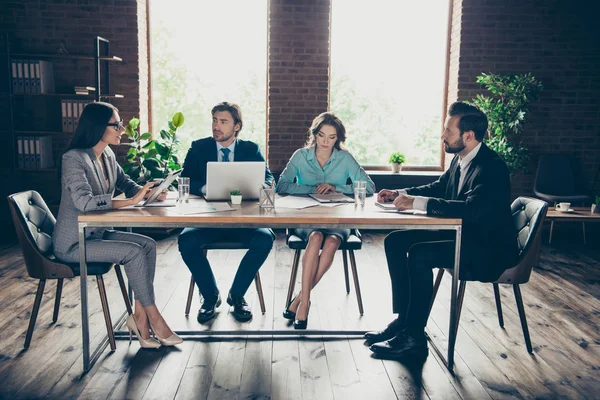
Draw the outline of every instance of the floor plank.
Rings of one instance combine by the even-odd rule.
[[[278,239],[261,272],[267,310],[261,314],[255,287],[251,286],[245,297],[255,313],[253,320],[246,324],[235,321],[225,303],[219,308],[218,317],[205,325],[195,321],[201,298],[195,293],[189,318],[183,315],[190,275],[178,252],[176,234],[159,240],[156,280],[156,303],[173,330],[239,329],[240,336],[187,340],[180,347],[141,351],[137,342],[118,341],[116,352],[105,351],[90,373],[82,374],[79,279],[65,280],[59,323],[51,324],[56,282],[47,283],[31,347],[27,352],[21,350],[38,281],[27,277],[19,247],[11,246],[0,251],[0,398],[121,399],[174,399],[207,398],[258,399],[388,399],[399,398],[424,399],[595,398],[600,389],[597,371],[600,365],[600,249],[558,241],[551,246],[542,245],[541,266],[533,271],[531,279],[522,289],[534,354],[527,354],[511,287],[501,287],[505,325],[504,330],[498,326],[491,284],[468,283],[457,342],[455,375],[449,373],[433,350],[424,362],[402,362],[375,359],[360,338],[244,336],[244,329],[294,329],[282,315],[294,252],[286,247],[283,233],[278,231]],[[383,245],[384,233],[365,231],[363,235],[363,249],[356,254],[365,313],[359,316],[352,278],[350,294],[345,293],[341,253],[336,254],[333,266],[313,292],[308,328],[381,329],[392,319],[390,285]],[[450,279],[443,280],[428,326],[428,333],[444,353],[447,347]],[[222,297],[226,296],[244,251],[210,251],[209,256]],[[89,279],[91,336],[96,342],[106,333],[94,280]],[[125,309],[114,273],[106,275],[107,290],[113,319]],[[296,291],[301,287],[298,273]]]

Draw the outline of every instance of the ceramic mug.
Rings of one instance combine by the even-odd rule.
[[[561,202],[555,205],[555,210],[564,212],[569,211],[571,204],[572,203],[566,202]]]

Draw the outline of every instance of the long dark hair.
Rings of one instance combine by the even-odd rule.
[[[102,102],[95,102],[87,105],[84,109],[79,119],[78,125],[70,143],[65,152],[74,149],[88,149],[93,147],[100,141],[113,114],[118,109],[111,104]]]
[[[305,147],[316,147],[316,137],[323,125],[332,125],[336,130],[337,136],[337,140],[334,146],[337,150],[342,150],[345,148],[342,144],[346,139],[346,130],[342,121],[331,112],[324,112],[317,116],[313,121],[311,126],[308,131],[308,139]]]
[[[88,149],[93,147],[100,141],[113,114],[118,109],[111,104],[103,102],[96,102],[86,105],[79,119],[77,127],[69,145],[65,151],[65,153],[73,149]],[[62,156],[59,160],[59,165],[57,171],[59,182],[62,178]]]

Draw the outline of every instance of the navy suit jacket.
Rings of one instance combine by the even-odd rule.
[[[181,176],[186,177],[190,177],[190,193],[197,195],[202,195],[201,188],[206,184],[207,162],[218,162],[217,144],[213,137],[208,137],[193,141],[185,159]],[[266,161],[257,144],[251,141],[247,141],[236,138],[234,162],[245,161]],[[274,181],[274,177],[266,164],[265,173],[265,183],[270,186]]]
[[[459,158],[455,156],[448,170],[435,182],[428,185],[407,189],[407,194],[430,197],[427,206],[427,214],[444,217],[460,217],[463,221],[463,231],[461,253],[460,275],[461,279],[485,281],[494,281],[507,269],[516,265],[518,252],[516,231],[512,221],[511,209],[510,178],[506,164],[495,152],[483,144],[470,165],[459,194],[457,190],[460,174],[457,170]]]

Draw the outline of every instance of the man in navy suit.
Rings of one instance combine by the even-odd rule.
[[[487,116],[476,107],[458,101],[450,106],[442,137],[446,152],[455,155],[449,168],[436,182],[423,186],[399,190],[380,190],[377,201],[392,201],[398,210],[415,209],[425,211],[432,216],[462,218],[463,224],[460,260],[460,279],[489,282],[496,280],[508,268],[514,266],[517,259],[517,242],[512,220],[510,205],[510,181],[508,169],[504,161],[482,142],[488,127]],[[424,331],[428,317],[433,289],[433,277],[432,268],[453,268],[455,244],[453,231],[422,231],[408,230],[393,232],[385,238],[385,250],[392,284],[393,312],[398,314],[398,318],[381,331],[369,332],[364,335],[371,350],[380,357],[398,359],[411,356],[426,355],[428,351]]]
[[[221,303],[221,297],[210,265],[203,250],[207,244],[224,241],[246,242],[249,249],[241,261],[227,297],[227,303],[233,307],[233,317],[242,322],[249,321],[252,317],[252,312],[245,300],[244,295],[271,250],[275,236],[272,230],[267,228],[252,229],[242,228],[185,228],[178,238],[179,250],[184,261],[190,270],[204,300],[197,317],[200,323],[207,322],[215,316],[215,310]],[[237,104],[222,102],[212,108],[212,136],[194,141],[186,156],[181,176],[190,177],[190,193],[200,195],[206,194],[206,184],[207,162],[266,161],[256,143],[237,139],[243,125],[241,109]],[[271,186],[274,179],[267,165],[265,172],[265,184]]]

